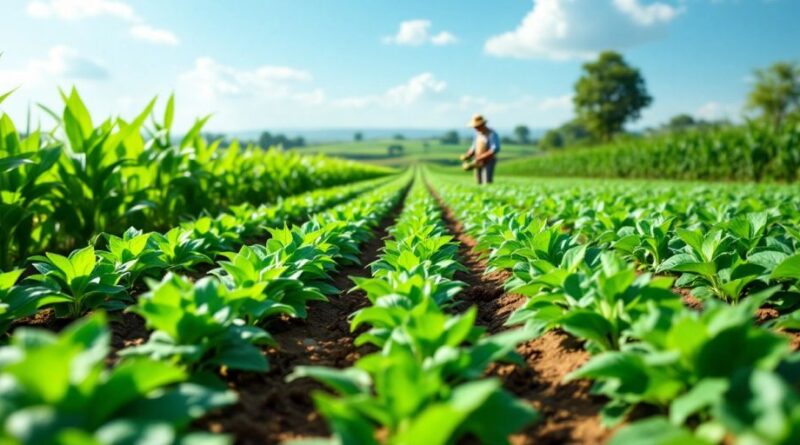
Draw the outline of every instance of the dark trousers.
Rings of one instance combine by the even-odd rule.
[[[475,168],[475,173],[477,182],[479,185],[484,184],[488,184],[493,182],[493,178],[494,170],[497,161],[496,157],[491,157],[483,166]]]

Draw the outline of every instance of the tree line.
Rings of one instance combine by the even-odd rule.
[[[247,146],[251,144],[265,149],[273,147],[278,147],[284,149],[302,147],[306,147],[306,140],[301,136],[292,138],[280,133],[273,134],[268,131],[262,131],[257,139],[251,139],[247,140],[239,139],[240,144]],[[220,133],[214,133],[208,132],[203,134],[205,140],[209,142],[219,141],[222,148],[227,147],[232,141],[226,134]]]
[[[574,119],[548,131],[538,143],[542,148],[559,148],[576,145],[588,145],[610,141],[620,134],[625,134],[625,125],[638,120],[643,109],[652,104],[653,99],[646,87],[646,82],[639,69],[632,66],[617,52],[607,51],[600,54],[597,59],[583,65],[582,73],[574,88],[573,104],[575,113]],[[778,62],[769,67],[755,70],[752,88],[747,98],[746,111],[754,113],[754,120],[763,121],[777,130],[787,123],[800,122],[800,65],[794,62]],[[657,128],[648,128],[645,133],[674,133],[692,130],[712,129],[732,125],[727,120],[711,121],[696,118],[688,114],[679,114]]]

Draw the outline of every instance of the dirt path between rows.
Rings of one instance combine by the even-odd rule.
[[[359,358],[373,349],[366,347],[356,348],[353,341],[358,333],[350,333],[348,316],[356,310],[367,305],[368,301],[361,291],[348,292],[353,286],[350,276],[367,277],[371,275],[368,265],[378,257],[389,227],[396,219],[402,207],[402,201],[381,222],[372,239],[361,247],[361,266],[354,265],[341,268],[334,276],[334,284],[342,293],[326,302],[310,302],[307,320],[279,319],[266,326],[280,346],[278,350],[271,348],[266,352],[270,365],[270,372],[263,374],[245,373],[228,376],[229,387],[239,394],[239,403],[205,420],[202,426],[208,430],[234,435],[236,445],[259,445],[280,443],[287,440],[331,435],[329,429],[315,408],[310,393],[324,387],[309,378],[286,383],[285,378],[298,366],[309,365],[348,368]]]
[[[590,381],[563,382],[564,377],[587,361],[589,356],[577,340],[561,331],[554,331],[521,345],[517,349],[527,363],[526,367],[498,363],[489,368],[487,375],[501,377],[505,388],[537,409],[543,418],[540,422],[511,437],[512,445],[543,444],[604,444],[612,433],[600,424],[599,412],[605,404],[605,399],[589,395]],[[461,224],[433,189],[428,187],[443,210],[443,215],[448,229],[459,243],[459,260],[469,271],[457,273],[455,278],[469,285],[457,297],[478,308],[477,323],[494,333],[507,329],[503,324],[510,314],[524,302],[525,296],[506,293],[502,285],[511,275],[507,272],[496,272],[485,274],[487,264],[474,249],[476,241],[465,233]]]

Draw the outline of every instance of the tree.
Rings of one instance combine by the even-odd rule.
[[[403,134],[398,133],[393,136],[393,139],[396,140],[400,141],[405,140],[405,138]]]
[[[388,156],[391,157],[398,156],[402,156],[404,151],[404,147],[402,145],[398,144],[392,144],[387,147]]]
[[[523,144],[528,144],[530,141],[530,130],[527,126],[523,125],[517,125],[514,130],[514,134],[518,143]]]
[[[450,130],[443,135],[440,140],[441,144],[446,145],[455,145],[459,144],[460,140],[459,133],[455,130]]]
[[[652,98],[647,91],[644,79],[638,69],[628,65],[621,55],[612,51],[607,51],[600,54],[597,60],[583,65],[583,74],[575,86],[574,107],[579,120],[595,135],[603,141],[610,141],[615,134],[622,131],[626,122],[638,119],[642,110],[651,104]]]
[[[556,149],[563,148],[565,144],[563,136],[558,129],[551,129],[546,132],[540,141],[539,145],[543,148],[548,149]]]
[[[538,144],[543,148],[548,149],[568,147],[568,146],[582,144],[592,141],[592,136],[586,127],[579,121],[575,120],[571,120],[554,129],[547,131]]]
[[[361,132],[356,132],[354,135],[354,141],[359,142],[363,141],[363,133]]]
[[[262,149],[266,149],[274,145],[274,140],[271,134],[267,131],[263,131],[260,135],[258,141],[258,146],[262,148]]]
[[[780,127],[787,115],[794,111],[800,110],[800,67],[796,63],[784,62],[777,62],[767,69],[760,69],[755,71],[755,82],[753,88],[748,97],[748,108],[760,111],[763,118],[770,122],[776,129]]]
[[[702,122],[695,120],[695,118],[688,114],[683,113],[672,117],[664,126],[664,129],[670,131],[675,132],[679,132],[687,130],[692,128],[696,126]]]
[[[306,145],[305,139],[302,137],[298,137],[293,139],[288,137],[283,134],[276,134],[274,135],[267,131],[263,131],[258,138],[257,145],[262,148],[266,149],[272,147],[279,147],[286,149],[297,147],[302,147]]]

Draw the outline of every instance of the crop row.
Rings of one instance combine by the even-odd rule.
[[[52,253],[27,259],[38,273],[23,277],[25,270],[21,268],[0,274],[0,301],[3,309],[0,313],[0,333],[5,332],[13,321],[30,316],[43,309],[52,308],[56,316],[75,318],[96,309],[113,310],[122,309],[132,301],[131,297],[143,284],[145,278],[161,278],[168,272],[192,273],[199,266],[213,264],[213,260],[241,245],[243,240],[262,238],[269,233],[268,228],[296,222],[308,215],[344,201],[385,181],[380,179],[362,183],[315,191],[286,199],[275,205],[224,213],[214,218],[208,217],[185,223],[164,233],[146,232],[131,228],[121,236],[107,235],[97,238],[95,244],[74,251],[67,256]]]
[[[617,142],[605,146],[562,151],[512,164],[500,170],[504,173],[537,176],[594,177],[652,178],[751,181],[794,181],[800,177],[800,125],[787,125],[778,131],[763,124],[751,123],[746,126],[709,130],[696,131]]]
[[[475,323],[477,311],[474,307],[462,313],[453,313],[457,297],[464,284],[453,279],[455,272],[464,268],[454,258],[458,247],[446,231],[438,206],[418,179],[412,189],[379,259],[371,265],[372,278],[354,278],[355,288],[364,292],[371,305],[352,313],[351,329],[360,332],[355,345],[369,345],[374,352],[362,357],[351,368],[301,367],[296,369],[291,378],[313,377],[328,386],[334,393],[316,392],[313,397],[318,410],[328,421],[334,433],[330,443],[449,444],[461,437],[473,437],[484,443],[505,444],[509,435],[535,420],[537,414],[532,408],[514,398],[502,388],[499,379],[481,378],[488,365],[495,361],[516,360],[515,346],[530,337],[523,329],[489,337]]]
[[[507,325],[523,324],[539,334],[558,328],[584,341],[592,358],[567,378],[593,380],[595,392],[609,398],[601,417],[608,426],[619,424],[635,410],[655,414],[630,424],[617,433],[612,444],[718,443],[734,439],[742,443],[787,444],[800,441],[800,354],[793,352],[787,337],[772,328],[797,329],[800,271],[796,213],[780,214],[781,204],[769,211],[761,211],[759,201],[730,199],[736,192],[717,188],[701,208],[690,188],[675,186],[665,201],[614,194],[601,184],[583,194],[566,190],[540,195],[537,187],[504,187],[486,192],[448,184],[438,190],[486,255],[490,270],[509,271],[508,292],[525,295],[528,301],[508,318]],[[760,326],[753,318],[766,305],[780,315]],[[675,287],[691,289],[690,309]],[[526,208],[533,201],[542,204]]]
[[[210,143],[200,134],[208,118],[200,119],[179,141],[173,137],[174,102],[170,97],[163,115],[157,121],[153,113],[155,100],[130,122],[121,118],[111,119],[95,124],[77,92],[73,90],[64,100],[63,114],[50,113],[57,124],[50,132],[37,130],[21,135],[8,115],[0,114],[0,225],[0,270],[6,270],[32,254],[47,250],[64,251],[84,245],[101,232],[117,234],[132,226],[145,230],[164,230],[186,219],[220,212],[238,205],[255,206],[277,202],[278,198],[312,190],[385,175],[390,172],[386,169],[318,156],[304,156],[236,144],[221,149],[219,142]]]
[[[230,369],[264,373],[268,365],[260,347],[275,343],[263,327],[264,321],[279,314],[303,318],[306,314],[306,302],[325,299],[337,290],[330,285],[330,275],[339,264],[357,261],[358,246],[369,238],[379,219],[399,201],[408,179],[399,178],[352,201],[315,215],[302,225],[270,230],[271,236],[264,244],[245,245],[238,250],[218,254],[228,259],[196,281],[169,271],[162,280],[149,280],[149,288],[128,311],[140,314],[152,332],[145,343],[123,349],[110,356],[110,334],[103,312],[96,311],[65,329],[61,334],[19,327],[6,347],[0,348],[0,376],[4,389],[0,398],[0,436],[6,444],[66,444],[81,443],[104,444],[140,443],[157,444],[228,444],[228,438],[204,433],[185,433],[190,421],[215,408],[235,403],[236,397],[220,380]],[[108,259],[84,248],[68,258],[51,256],[49,264],[64,273],[74,273],[70,280],[52,276],[56,270],[46,271],[41,279],[59,281],[75,286],[96,286],[99,282],[89,272]],[[148,241],[135,241],[140,249],[122,248],[129,259],[115,265],[129,270],[137,265],[151,261],[153,253],[147,251]],[[90,295],[114,295],[111,288],[103,288]],[[308,201],[310,211],[315,200]]]

